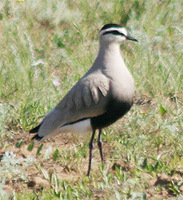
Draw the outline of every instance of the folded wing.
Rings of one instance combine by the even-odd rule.
[[[59,103],[56,107],[49,112],[43,120],[41,124],[38,128],[34,128],[33,130],[38,130],[38,136],[41,138],[52,134],[56,134],[60,132],[61,127],[65,125],[65,124],[74,123],[74,122],[82,119],[89,118],[103,114],[106,110],[106,106],[110,95],[110,85],[109,80],[106,76],[101,73],[97,74],[93,73],[85,76],[78,81],[78,82],[67,94]]]

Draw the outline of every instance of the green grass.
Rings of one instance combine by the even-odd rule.
[[[181,170],[183,166],[183,86],[182,82],[183,78],[183,39],[182,12],[183,4],[181,0],[153,1],[138,0],[96,1],[70,1],[27,0],[23,1],[7,0],[1,2],[0,15],[0,128],[0,152],[2,156],[0,163],[0,198],[45,200],[46,199],[181,199],[183,191],[183,174]],[[92,164],[91,181],[85,176],[87,169],[89,136],[62,136],[57,140],[38,145],[32,149],[28,132],[33,127],[38,124],[41,119],[50,109],[54,107],[67,92],[88,69],[95,59],[98,49],[98,32],[105,23],[116,23],[126,26],[131,35],[139,40],[139,43],[125,42],[122,46],[122,53],[126,63],[134,78],[136,86],[135,104],[129,113],[121,120],[103,131],[104,151],[106,162],[104,166],[100,165],[99,153],[97,147],[94,153],[94,160]],[[32,179],[39,176],[49,184],[38,183]],[[5,152],[14,152],[15,157],[6,157]],[[57,87],[53,84],[55,80],[61,84]],[[5,169],[10,172],[5,174]],[[32,158],[31,162],[28,158]]]

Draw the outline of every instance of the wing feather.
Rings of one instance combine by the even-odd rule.
[[[99,100],[99,92],[98,87],[97,87],[93,85],[90,87],[90,89],[92,97],[93,100],[95,104],[97,104]]]
[[[75,105],[75,109],[78,110],[82,107],[83,103],[82,94],[82,90],[78,87],[76,87],[71,98],[73,98],[74,103]]]
[[[88,86],[84,86],[83,89],[82,94],[84,103],[88,109],[91,105],[92,101],[90,88]]]
[[[81,79],[80,80],[66,95],[57,106],[58,108],[62,109],[67,107],[68,108],[73,108],[74,110],[78,110],[82,108],[91,108],[92,110],[92,105],[97,104],[99,104],[98,103],[102,96],[105,97],[108,95],[109,91],[109,81],[107,77],[101,74],[102,75],[95,76],[91,76]]]
[[[99,83],[98,87],[103,96],[106,96],[109,90],[109,84],[105,82],[100,81],[100,85]]]
[[[110,88],[109,79],[105,76],[101,74],[93,74],[82,78],[80,80],[66,95],[53,110],[49,112],[43,120],[43,122],[39,129],[39,137],[41,137],[59,133],[60,128],[65,124],[73,122],[79,120],[83,118],[88,118],[96,116],[103,114],[106,110],[106,105],[108,104],[110,93]]]

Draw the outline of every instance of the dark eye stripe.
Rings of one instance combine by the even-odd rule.
[[[103,35],[110,34],[117,35],[126,36],[124,34],[116,30],[112,30],[114,31],[107,31],[103,33]]]

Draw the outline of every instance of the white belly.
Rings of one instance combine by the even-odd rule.
[[[89,119],[84,119],[86,120],[79,121],[75,123],[70,123],[72,124],[65,125],[60,128],[60,133],[75,133],[82,134],[92,131],[91,122],[91,120]]]

